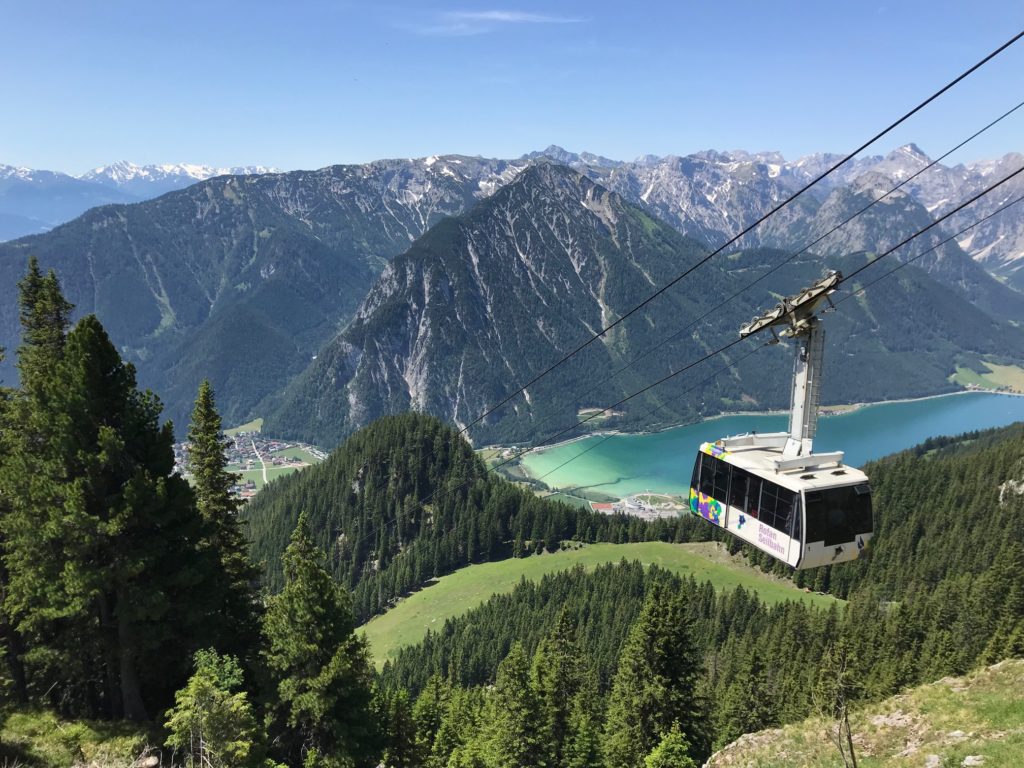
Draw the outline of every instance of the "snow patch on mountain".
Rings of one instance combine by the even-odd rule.
[[[80,175],[78,178],[117,185],[122,185],[135,181],[161,182],[170,179],[186,180],[191,183],[222,175],[247,175],[275,173],[280,171],[272,167],[258,166],[217,167],[187,163],[139,165],[123,160],[110,165],[100,166]]]

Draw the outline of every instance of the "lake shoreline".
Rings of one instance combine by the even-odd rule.
[[[579,490],[589,499],[592,491],[611,498],[621,498],[648,490],[677,495],[687,493],[693,453],[699,444],[732,434],[781,432],[787,430],[787,412],[724,413],[696,423],[642,432],[603,431],[524,454],[514,475],[531,483],[541,479],[550,489]],[[819,450],[842,450],[848,466],[859,467],[872,460],[908,449],[933,437],[957,435],[1024,422],[1024,398],[1020,394],[979,390],[959,390],[942,394],[844,406],[840,418],[823,417],[814,442]],[[1012,394],[1008,397],[964,397],[973,394]],[[577,448],[567,445],[591,437],[595,438]]]
[[[611,430],[599,430],[541,447],[527,450],[520,454],[520,459],[527,454],[542,454],[550,450],[564,447],[590,438],[648,436],[657,434],[687,426],[734,417],[754,417],[787,415],[789,410],[781,410],[755,411],[746,410],[724,412],[696,422],[678,423],[657,429],[633,431]],[[820,409],[822,418],[831,418],[851,414],[866,408],[892,404],[923,402],[935,399],[974,394],[993,395],[1002,395],[1010,397],[1024,397],[1024,393],[993,391],[981,389],[964,389],[956,391],[923,396],[843,405],[824,406]],[[490,445],[476,450],[509,450],[512,446]],[[829,412],[833,408],[841,408],[841,411]],[[520,466],[525,469],[525,464],[520,462]]]

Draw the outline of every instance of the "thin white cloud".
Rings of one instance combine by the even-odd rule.
[[[442,15],[452,19],[468,21],[510,23],[528,23],[553,24],[578,23],[581,19],[515,11],[497,10],[489,11],[467,12],[448,12]]]
[[[509,10],[489,10],[485,11],[450,11],[438,13],[430,22],[410,28],[416,33],[426,35],[451,36],[468,36],[488,33],[504,25],[525,24],[568,24],[579,23],[583,19]]]

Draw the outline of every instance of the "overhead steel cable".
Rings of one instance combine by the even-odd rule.
[[[923,234],[975,202],[982,197],[1024,172],[1024,165],[1009,174],[999,181],[991,185],[964,202],[935,219],[930,224],[855,270],[848,275],[844,276],[840,284],[845,283],[878,261],[894,252],[917,237]]]
[[[458,434],[463,434],[557,368],[664,293],[694,271],[794,201],[829,175],[852,159],[862,151],[897,127],[1004,51],[1024,36],[1024,31],[1021,31],[909,111],[830,167],[785,200],[778,204],[751,224],[673,279],[628,311],[593,335],[587,340],[563,356],[461,429]]]
[[[487,472],[494,472],[541,448],[609,411],[614,409],[689,370],[723,353],[743,342],[753,338],[752,334],[746,337],[737,338],[700,358],[623,398],[537,444],[517,452],[499,463],[487,468]],[[885,258],[944,221],[1024,172],[1024,165],[1002,179],[992,184],[879,255],[841,280],[838,285],[844,284],[868,267]],[[438,498],[446,498],[480,478],[472,478],[453,486],[436,490],[416,502],[416,508],[425,509],[425,505]],[[354,543],[362,543],[372,535],[378,535],[397,521],[390,521],[375,528],[356,539]],[[911,261],[915,260],[957,236],[953,235],[941,243],[932,246],[914,257]],[[979,220],[975,225],[993,217],[994,213]],[[748,355],[758,349],[764,344],[752,349]],[[1010,206],[1004,205],[1001,210]]]
[[[676,400],[708,383],[761,350],[773,344],[773,341],[761,343],[727,365],[718,369],[689,388],[670,398],[670,402]],[[613,433],[607,435],[576,455],[535,479],[542,481],[559,470],[608,441],[617,435]],[[645,418],[655,413],[666,406],[666,403],[660,403],[648,411],[640,418]]]
[[[956,233],[922,251],[879,277],[833,303],[833,307],[823,310],[827,312],[836,311],[842,303],[862,293],[882,280],[976,227],[1024,200],[1024,194],[1002,205],[998,209],[956,232]],[[722,373],[774,342],[765,342],[750,351],[729,365],[719,369],[693,386],[674,396],[673,400],[680,398],[712,380]],[[609,434],[535,479],[541,481],[613,438],[615,434]],[[666,406],[662,403],[649,410],[644,416],[649,416]]]
[[[695,327],[703,320],[713,315],[748,290],[761,282],[826,238],[943,160],[1024,106],[1024,100],[1016,105],[958,144],[845,219],[811,242],[778,263],[749,283],[705,312],[694,320],[636,356],[605,378],[601,380],[580,396],[580,400],[587,398],[607,383],[665,345],[679,338],[687,331]],[[536,428],[548,422],[553,416],[549,414],[541,419],[533,428]]]
[[[523,449],[504,461],[490,468],[495,471],[517,460],[528,453],[543,447],[610,411],[691,369],[725,352],[742,342],[753,337],[751,336],[737,338],[675,371],[668,374],[610,405],[594,413],[531,447]],[[842,285],[867,267],[890,255],[915,239],[926,233],[944,221],[993,191],[1023,172],[1023,166],[1000,180],[992,184],[915,232],[842,279],[837,285]],[[426,503],[437,495],[437,490],[421,502]]]
[[[654,382],[581,420],[519,454],[520,456],[544,446],[612,410],[688,370],[728,350],[746,338],[738,338]],[[1009,181],[1024,171],[1024,165],[999,181],[994,183],[917,231],[841,280],[837,285],[841,285],[869,266],[886,257],[913,240],[929,231],[946,219],[952,216]],[[504,462],[496,467],[504,466]]]

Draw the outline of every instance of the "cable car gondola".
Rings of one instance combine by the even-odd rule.
[[[796,350],[789,432],[729,436],[700,446],[694,463],[689,498],[690,511],[798,570],[855,560],[870,540],[873,533],[871,491],[866,474],[842,463],[843,452],[813,454],[812,446],[820,396],[824,333],[815,312],[843,278],[838,272],[831,272],[817,283],[757,318],[740,330],[742,338],[769,327],[774,335],[777,326],[787,326],[780,334],[796,340]]]

